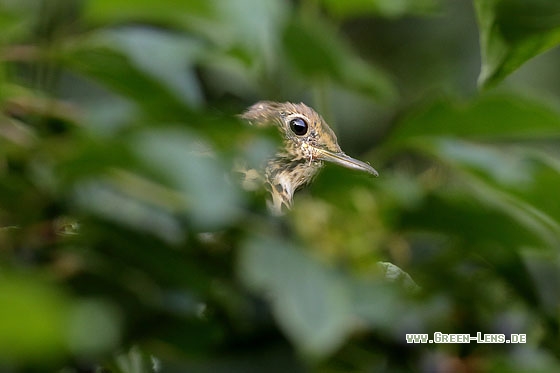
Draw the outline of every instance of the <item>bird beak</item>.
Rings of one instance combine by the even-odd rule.
[[[318,159],[336,164],[346,168],[352,169],[369,173],[376,177],[378,176],[378,172],[372,167],[368,164],[359,160],[353,158],[347,155],[343,152],[339,152],[335,153],[324,149],[320,149],[314,148],[318,153]]]

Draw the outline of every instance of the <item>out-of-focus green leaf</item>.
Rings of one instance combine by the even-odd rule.
[[[0,43],[8,41],[13,37],[18,37],[27,35],[38,10],[38,2],[30,0],[12,1],[14,0],[3,0],[0,4],[0,27],[3,31],[0,37]]]
[[[410,276],[410,275],[397,266],[389,262],[378,262],[378,266],[383,270],[384,274],[384,278],[388,281],[396,283],[400,285],[405,289],[412,292],[416,292],[420,290],[420,288],[414,281]]]
[[[70,299],[62,290],[45,280],[30,276],[15,275],[3,272],[0,276],[0,300],[3,305],[0,311],[0,363],[19,363],[30,361],[50,364],[61,358],[70,350],[78,356],[94,356],[115,347],[121,337],[118,317],[114,310],[102,302],[91,300],[78,301]]]
[[[521,149],[520,156],[523,160],[531,165],[531,172],[532,179],[508,189],[513,193],[521,197],[534,206],[542,210],[552,217],[558,222],[560,222],[560,205],[552,202],[558,186],[560,182],[560,157],[557,155],[548,154],[539,150],[527,149]]]
[[[553,355],[535,347],[527,343],[514,350],[516,351],[493,359],[491,365],[488,369],[493,372],[533,372],[552,372],[558,369],[558,363]]]
[[[193,1],[167,0],[163,3],[158,3],[149,0],[136,3],[132,6],[125,2],[91,1],[86,9],[86,17],[93,20],[110,21],[125,21],[131,19],[141,19],[146,21],[161,22],[188,29],[195,34],[212,43],[221,50],[232,54],[235,49],[239,48],[244,49],[249,58],[259,60],[262,56],[267,63],[277,63],[273,57],[273,52],[276,48],[280,31],[287,13],[287,5],[282,0],[199,0]]]
[[[401,290],[406,290],[410,292],[416,292],[420,290],[413,282],[406,284],[402,283],[395,287],[373,281],[355,281],[349,285],[352,294],[353,310],[358,317],[370,327],[379,330],[398,341],[402,341],[406,333],[413,331],[419,333],[426,332],[433,325],[437,325],[437,328],[445,329],[450,317],[450,304],[444,299],[437,297],[430,299],[423,299],[422,303],[417,303]],[[398,267],[390,265],[400,273],[409,276]],[[387,278],[390,282],[393,279]]]
[[[406,312],[407,324],[417,330],[425,330],[427,322],[440,317],[447,312],[447,307],[429,303],[426,307],[430,309],[424,312],[408,299],[408,294],[420,290],[404,271],[392,264],[385,263],[378,266],[379,272],[369,273],[368,280],[362,280],[324,265],[299,248],[283,240],[265,236],[251,238],[241,251],[238,266],[238,273],[248,286],[268,298],[272,305],[276,317],[286,333],[303,352],[314,357],[322,358],[341,345],[356,330],[368,328],[379,328],[391,334],[403,332],[402,318]]]
[[[526,202],[526,208],[534,212],[544,220],[535,226],[543,227],[552,226],[560,233],[560,205],[551,202],[555,197],[560,180],[560,160],[552,156],[535,151],[530,148],[518,146],[491,146],[458,141],[442,140],[431,142],[426,147],[430,151],[438,154],[438,158],[447,163],[469,171],[501,191],[510,193],[512,199],[507,205],[512,206],[516,205],[515,199]]]
[[[524,140],[551,138],[560,136],[560,113],[554,108],[536,101],[514,96],[492,95],[484,95],[471,102],[463,103],[448,100],[438,101],[406,119],[399,125],[391,135],[389,144],[412,140],[419,141],[426,137],[439,136],[461,137],[479,139],[511,140],[516,139]]]
[[[7,12],[5,12],[0,9],[0,27],[5,31],[2,35],[0,42],[3,42],[11,36],[9,35],[18,35],[21,31],[25,30],[26,23],[22,22],[21,18],[13,15]],[[5,56],[1,56],[2,57],[6,58]]]
[[[127,28],[110,31],[98,36],[107,42],[115,51],[119,51],[127,56],[134,68],[157,80],[176,96],[180,101],[189,106],[197,106],[201,104],[201,92],[193,72],[193,64],[199,57],[202,51],[202,46],[194,40],[184,37],[150,29],[140,28]]]
[[[88,40],[83,40],[79,43],[65,49],[60,57],[61,62],[68,68],[104,84],[109,88],[126,97],[133,100],[145,112],[160,119],[164,118],[178,120],[189,116],[190,108],[184,102],[190,100],[184,96],[184,90],[180,91],[182,96],[178,98],[176,86],[169,87],[170,76],[164,71],[155,72],[146,60],[143,51],[138,55],[128,55],[125,50],[115,49],[115,43],[100,35]],[[137,47],[130,46],[134,51],[138,51]],[[198,94],[192,91],[191,98]],[[180,75],[189,80],[188,75]]]
[[[294,19],[288,26],[284,35],[284,47],[292,64],[304,77],[312,82],[321,81],[327,79],[332,79],[347,87],[352,88],[380,100],[393,100],[396,96],[396,89],[386,74],[379,69],[361,59],[352,52],[336,34],[336,33],[323,23],[316,21]]]
[[[490,191],[471,190],[473,183],[462,186],[462,192],[450,192],[443,191],[429,195],[424,199],[422,204],[402,212],[398,225],[404,232],[430,232],[443,242],[434,246],[438,241],[432,238],[429,245],[413,237],[413,242],[417,241],[419,256],[418,261],[430,263],[423,268],[438,268],[438,275],[418,280],[420,286],[427,286],[431,281],[440,284],[444,280],[448,285],[448,289],[454,289],[458,296],[464,296],[462,287],[468,282],[469,278],[461,279],[460,275],[473,275],[484,268],[504,279],[515,293],[521,296],[527,303],[537,305],[538,299],[534,284],[517,249],[521,247],[545,247],[550,237],[542,236],[540,227],[536,226],[540,221],[525,210],[516,206],[512,207],[504,206],[504,200],[491,200],[497,192],[487,187]]]
[[[23,359],[43,359],[51,357],[59,357],[63,354],[65,346],[65,338],[64,331],[66,327],[65,322],[68,316],[69,308],[69,301],[55,288],[42,284],[38,281],[30,279],[9,277],[2,273],[0,280],[0,299],[3,306],[0,310],[0,360]]]
[[[559,44],[560,40],[560,3],[556,0],[476,0],[475,5],[479,23],[482,60],[482,66],[478,82],[480,87],[489,87],[499,82],[518,68],[529,59]]]
[[[228,51],[231,55],[235,55],[235,49],[242,49],[249,54],[248,58],[259,60],[263,58],[267,64],[278,64],[274,57],[277,49],[281,32],[290,7],[283,0],[232,0],[228,1],[218,0],[210,0],[215,9],[211,24],[199,22],[192,25],[198,32],[214,43],[222,50]]]
[[[302,351],[315,357],[324,357],[340,346],[355,326],[351,317],[351,307],[350,296],[340,276],[334,271],[323,266],[304,253],[301,249],[293,247],[291,243],[261,236],[248,241],[240,254],[238,273],[249,287],[267,296],[273,305],[275,316],[287,335]]]
[[[523,250],[522,256],[535,283],[538,294],[541,302],[545,308],[551,315],[555,315],[556,311],[560,305],[560,258],[557,252],[545,252],[533,250]]]
[[[523,199],[508,193],[503,189],[509,188],[517,191],[522,195],[521,191],[534,188],[539,189],[536,185],[530,186],[533,182],[537,164],[530,164],[528,159],[516,158],[512,151],[503,153],[485,146],[442,138],[434,141],[425,140],[419,147],[427,153],[434,154],[441,163],[455,167],[460,170],[467,170],[474,173],[461,179],[460,188],[491,210],[496,210],[504,214],[535,236],[536,242],[525,241],[525,244],[540,245],[545,244],[550,247],[560,244],[560,223],[547,213],[548,205],[537,206],[529,203]],[[500,233],[495,237],[503,237],[505,241],[517,246],[524,242],[520,237],[517,243],[510,239],[516,235],[517,229],[512,228],[509,234]],[[554,198],[556,188],[540,188],[540,192],[544,194],[543,199]],[[549,169],[555,176],[559,178],[557,171]],[[481,178],[479,173],[486,175],[490,179]],[[557,212],[558,208],[554,207],[552,211]],[[483,237],[480,233],[476,237]]]
[[[69,350],[78,356],[96,356],[105,353],[110,349],[114,348],[119,344],[121,331],[120,324],[121,318],[115,307],[110,303],[100,300],[90,299],[92,300],[82,300],[75,302],[71,308],[68,316],[67,342]]]
[[[220,160],[215,152],[205,140],[188,131],[168,130],[152,130],[139,134],[131,143],[135,152],[147,165],[170,181],[172,185],[184,195],[189,210],[191,211],[194,223],[202,227],[214,227],[229,223],[240,213],[241,196],[235,184],[226,180],[229,170]]]
[[[398,17],[410,14],[423,14],[432,12],[438,8],[440,0],[348,0],[344,1],[332,0],[321,0],[329,12],[337,16],[342,17],[363,16],[367,14],[381,15],[387,17]]]
[[[197,15],[207,15],[212,9],[211,2],[207,0],[167,0],[156,2],[149,0],[145,0],[135,1],[134,3],[123,0],[114,1],[108,0],[95,0],[86,2],[85,12],[86,18],[99,22],[123,22],[141,19],[147,21],[160,21],[166,23],[181,23],[190,16]]]
[[[143,180],[124,173],[114,173],[112,178],[99,179],[93,178],[79,182],[75,184],[72,197],[74,203],[83,211],[123,226],[135,229],[139,232],[150,233],[173,245],[184,241],[186,234],[173,213],[176,210],[183,208],[185,204],[184,200],[161,187],[156,186],[152,183],[148,184]],[[174,203],[173,209],[166,209],[167,206],[157,202],[171,199]],[[142,198],[146,194],[151,194],[149,200]]]

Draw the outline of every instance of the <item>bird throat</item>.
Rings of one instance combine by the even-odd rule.
[[[323,167],[323,162],[304,157],[293,159],[287,154],[280,153],[274,158],[268,161],[265,172],[266,183],[272,197],[272,201],[270,201],[269,207],[274,214],[281,215],[284,207],[290,209],[292,205],[293,197],[294,193],[299,189],[310,183],[319,170]]]

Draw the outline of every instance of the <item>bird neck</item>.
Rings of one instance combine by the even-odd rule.
[[[322,162],[316,160],[310,161],[306,158],[292,159],[286,155],[279,154],[277,157],[269,161],[267,165],[265,174],[267,186],[272,196],[272,200],[269,207],[274,214],[281,215],[283,211],[283,206],[288,209],[292,207],[293,195],[300,188],[311,182],[313,178],[323,165]]]

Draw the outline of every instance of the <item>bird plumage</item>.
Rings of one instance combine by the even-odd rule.
[[[293,196],[296,191],[312,181],[317,172],[322,168],[325,161],[372,174],[377,177],[377,171],[368,164],[350,157],[343,152],[338,144],[335,133],[318,113],[308,106],[302,103],[296,104],[288,102],[282,103],[267,101],[261,101],[248,108],[241,116],[251,124],[257,126],[268,126],[273,125],[278,128],[283,138],[282,145],[274,157],[267,161],[264,171],[264,179],[272,197],[271,210],[277,214],[281,214],[283,207],[290,208],[292,204]]]

